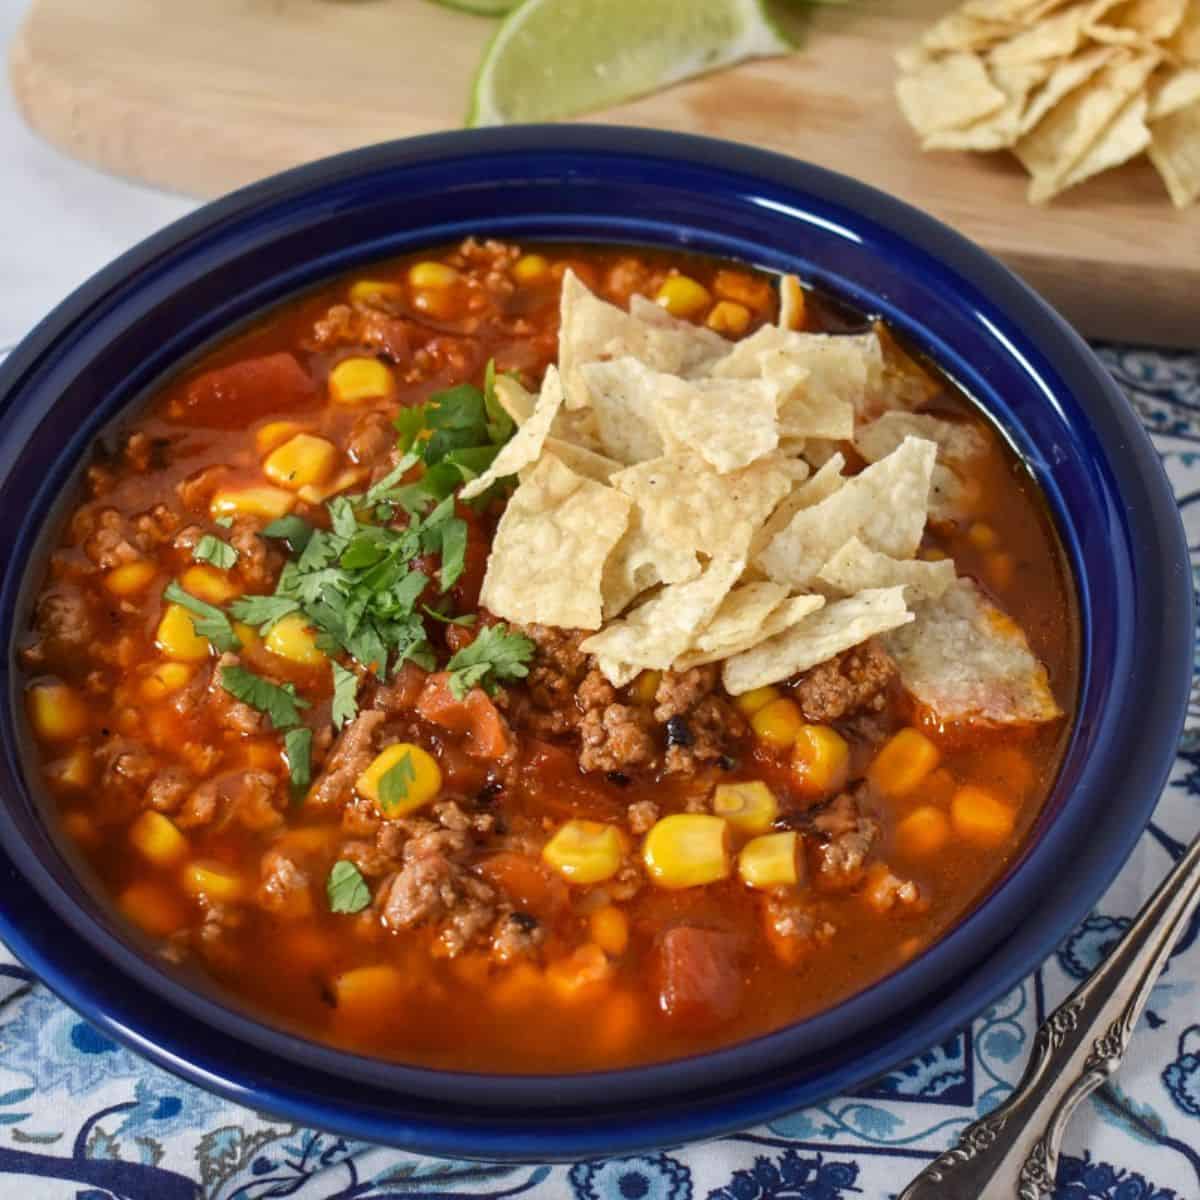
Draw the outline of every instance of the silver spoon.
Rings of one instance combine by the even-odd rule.
[[[1117,1070],[1143,1008],[1174,945],[1200,902],[1200,837],[1196,838],[1098,969],[1053,1012],[1036,1033],[1030,1063],[1006,1103],[964,1128],[956,1144],[928,1165],[899,1196],[898,1200],[1052,1200],[1059,1148],[1068,1120],[1078,1104]]]

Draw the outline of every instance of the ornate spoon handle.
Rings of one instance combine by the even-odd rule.
[[[1016,1088],[1004,1104],[964,1129],[956,1145],[936,1159],[901,1193],[899,1200],[1047,1200],[1053,1196],[1059,1146],[1067,1123],[1076,1106],[1117,1069],[1143,1007],[1175,943],[1200,901],[1200,837],[1195,839],[1100,967],[1059,1006],[1037,1031],[1030,1062]]]

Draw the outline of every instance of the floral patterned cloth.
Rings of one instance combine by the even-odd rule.
[[[263,1200],[267,1197],[381,1200],[385,1197],[524,1197],[547,1200],[881,1200],[894,1194],[967,1123],[1003,1100],[1022,1071],[1036,1025],[1097,963],[1197,830],[1200,789],[1200,692],[1194,691],[1189,723],[1170,785],[1132,858],[1098,907],[1043,966],[965,1029],[901,1068],[858,1091],[708,1144],[567,1165],[486,1165],[429,1159],[301,1128],[228,1104],[147,1064],[83,1022],[0,949],[0,1196],[36,1200]],[[1200,1192],[1200,954],[1197,918],[1183,937],[1151,998],[1136,1035],[1136,1048],[1117,1077],[1085,1105],[1070,1127],[1059,1176],[1060,1200],[1196,1200]],[[1196,566],[1200,542],[1200,355],[1101,347],[1100,352],[1157,443],[1180,501]]]

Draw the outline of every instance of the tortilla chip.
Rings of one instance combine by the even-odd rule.
[[[608,482],[612,475],[624,468],[624,464],[577,444],[549,435],[544,441],[544,449],[552,453],[570,469],[587,478],[603,483]]]
[[[790,677],[861,643],[871,637],[898,628],[914,619],[905,606],[902,587],[865,590],[852,597],[830,603],[790,628],[747,651],[725,660],[721,679],[728,693],[735,695]]]
[[[618,615],[641,593],[660,583],[677,583],[695,578],[701,572],[701,564],[693,548],[673,544],[649,529],[641,508],[635,504],[625,533],[605,564],[602,582],[604,619],[608,620]]]
[[[762,380],[705,380],[701,382],[687,382],[671,376],[658,376],[654,411],[661,437],[674,449],[684,447],[696,453],[721,474],[737,470],[771,453],[779,444],[776,389]]]
[[[1087,23],[1087,34],[1097,41],[1149,46],[1168,38],[1179,29],[1188,8],[1189,0],[1127,0],[1115,5],[1106,5],[1102,21],[1097,17]]]
[[[793,597],[785,600],[770,611],[758,628],[753,630],[747,627],[744,637],[738,641],[731,641],[720,647],[707,650],[700,647],[699,642],[706,639],[708,631],[698,637],[696,649],[690,650],[678,658],[672,668],[677,671],[689,670],[694,667],[729,658],[752,649],[785,630],[789,629],[824,606],[826,597],[816,594]],[[722,615],[720,611],[711,628]],[[750,584],[745,586],[767,586],[762,584]]]
[[[811,479],[800,481],[793,489],[774,509],[755,535],[751,545],[750,557],[753,562],[770,541],[788,525],[797,512],[822,502],[840,488],[846,482],[842,472],[845,465],[844,455],[836,451]]]
[[[550,454],[544,454],[508,502],[495,534],[479,602],[498,616],[524,623],[540,623],[572,628],[597,629],[602,622],[602,573],[606,559],[625,531],[633,503],[625,494],[576,474]]]
[[[1160,119],[1200,101],[1200,66],[1159,69],[1151,83],[1147,120],[1152,121]]]
[[[1164,181],[1173,203],[1181,209],[1195,202],[1200,195],[1200,101],[1153,123],[1151,130],[1152,139],[1148,152],[1150,159]]]
[[[856,537],[850,539],[820,570],[818,580],[846,596],[869,589],[903,586],[908,604],[939,598],[955,581],[955,568],[952,560],[928,561],[895,559],[871,549]]]
[[[992,66],[1023,64],[1066,58],[1074,53],[1082,41],[1084,24],[1088,16],[1088,9],[1082,6],[1074,6],[1034,24],[993,49],[988,57]]]
[[[963,128],[1001,108],[1005,102],[1005,95],[990,80],[983,61],[974,53],[958,51],[924,64],[897,79],[895,92],[901,111],[912,128],[923,138],[940,131]]]
[[[663,454],[664,444],[658,429],[654,411],[661,376],[636,359],[626,356],[611,361],[584,364],[578,371],[588,390],[591,408],[595,415],[601,447],[605,454],[625,464],[632,464],[656,458]]]
[[[1004,62],[991,67],[991,80],[1005,94],[1006,100],[1002,107],[986,117],[960,129],[940,131],[923,139],[921,145],[923,150],[960,150],[991,151],[1011,146],[1019,138],[1021,121],[1030,93],[1050,75],[1053,65],[1048,62]]]
[[[1176,60],[1185,64],[1200,64],[1200,7],[1193,3],[1186,8],[1178,28],[1163,44],[1163,48]]]
[[[787,599],[787,588],[769,581],[741,583],[727,595],[711,621],[694,639],[694,649],[685,656],[690,659],[698,655],[712,653],[705,661],[711,661],[728,656],[760,640],[760,632],[767,617]],[[681,666],[678,659],[676,669],[686,669]]]
[[[930,56],[956,51],[970,51],[981,52],[996,42],[1010,36],[1018,27],[1012,18],[997,19],[975,15],[965,8],[948,12],[923,33],[917,45],[927,61]],[[919,63],[918,56],[909,49],[896,56],[902,69],[911,69],[910,64]]]
[[[1016,143],[1012,150],[1032,176],[1028,193],[1031,204],[1043,203],[1061,189],[1065,180],[1097,141],[1104,130],[1133,96],[1142,89],[1159,59],[1158,54],[1143,54],[1132,58],[1116,59],[1101,69],[1086,87],[1077,88],[1046,116],[1038,126]]]
[[[464,485],[459,494],[466,501],[481,494],[499,479],[516,474],[539,457],[551,426],[564,402],[564,394],[558,370],[552,365],[547,368],[540,395],[530,416],[514,435],[500,450],[490,467],[482,474]]]
[[[1148,105],[1145,93],[1134,96],[1109,124],[1089,150],[1060,182],[1055,193],[1064,191],[1095,175],[1120,165],[1143,152],[1150,145],[1151,135],[1145,121]]]
[[[506,374],[497,374],[494,383],[494,393],[501,406],[518,427],[523,425],[533,413],[537,398],[523,387],[519,381]]]
[[[1098,46],[1083,52],[1070,59],[1056,65],[1046,82],[1032,97],[1019,122],[1019,134],[1029,133],[1065,96],[1081,86],[1116,56],[1114,48]]]
[[[1051,693],[1045,668],[1037,661],[1017,624],[986,600],[972,580],[960,579],[939,600],[918,606],[914,623],[888,635],[884,643],[896,663],[904,686],[942,721],[979,720],[1000,724],[1039,723],[1059,717],[1062,712]]]
[[[810,587],[824,564],[852,537],[857,536],[869,546],[898,559],[910,558],[917,549],[925,524],[930,478],[938,449],[933,442],[909,437],[893,453],[849,479],[829,497],[812,506],[799,509],[785,528],[775,535],[753,561],[768,577],[797,591]]]
[[[779,294],[780,300],[778,325],[782,330],[797,331],[801,329],[804,323],[806,307],[803,288],[799,277],[793,274],[783,274],[779,281]]]
[[[679,363],[674,372],[686,376],[699,372],[728,352],[732,343],[711,329],[673,316],[665,308],[644,296],[635,293],[630,299],[630,314],[645,325],[669,334],[669,338],[664,340],[648,334],[650,343],[661,348],[656,352]]]
[[[691,455],[669,455],[622,470],[612,478],[612,484],[638,504],[648,538],[656,545],[694,553],[740,552],[778,503],[792,490],[794,482],[790,465],[773,458],[759,460],[743,470],[720,475]]]
[[[583,652],[596,655],[602,671],[615,683],[607,668],[611,666],[614,674],[623,679],[629,667],[666,670],[692,643],[697,634],[708,625],[745,568],[744,557],[721,556],[714,558],[696,579],[667,586],[625,617],[613,622],[579,644]]]
[[[931,441],[938,445],[938,460],[957,463],[967,463],[986,452],[986,439],[974,426],[964,423],[952,422],[930,415],[905,412],[888,412],[861,428],[854,439],[855,448],[866,462],[873,463],[885,457],[901,445],[906,437],[916,437]]]

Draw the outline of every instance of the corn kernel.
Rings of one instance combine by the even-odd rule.
[[[526,254],[516,261],[512,269],[513,275],[519,284],[529,285],[544,281],[549,277],[549,264],[546,258],[538,254]]]
[[[433,800],[440,791],[442,783],[441,770],[436,760],[424,749],[412,743],[396,743],[383,750],[357,779],[355,786],[358,793],[375,804],[385,818],[392,819],[410,814]],[[380,794],[380,785],[383,777],[407,757],[408,767],[404,796],[389,803],[383,800]]]
[[[361,468],[345,468],[333,479],[322,485],[304,485],[297,490],[297,495],[307,503],[316,505],[322,503],[330,497],[359,485],[366,477],[366,471]]]
[[[259,739],[242,739],[240,743],[241,758],[246,766],[255,769],[278,772],[281,765],[280,745],[274,738],[261,738]]]
[[[931,562],[943,561],[948,558],[948,554],[939,548],[930,546],[921,550],[919,554],[920,559]]]
[[[272,653],[301,665],[316,666],[327,662],[327,656],[317,647],[315,634],[308,620],[297,612],[286,616],[274,624],[264,638],[265,647]]]
[[[744,883],[757,889],[766,889],[797,884],[799,877],[797,857],[801,842],[794,830],[755,837],[743,847],[738,857],[738,872]]]
[[[260,455],[265,455],[294,436],[304,432],[303,427],[294,421],[272,421],[260,427],[255,434],[255,443],[257,451]]]
[[[725,337],[737,337],[743,334],[748,327],[751,314],[746,307],[734,301],[721,300],[712,309],[705,322],[709,328]]]
[[[653,704],[662,676],[661,670],[644,670],[638,676],[633,685],[633,697],[639,704],[648,705]]]
[[[189,843],[187,838],[170,819],[161,813],[148,809],[142,813],[130,827],[129,836],[134,847],[147,859],[158,866],[170,866],[182,861],[188,855]]]
[[[976,548],[982,550],[992,549],[997,543],[998,535],[993,527],[983,522],[974,522],[967,531],[967,539]]]
[[[401,285],[393,282],[368,279],[355,281],[349,291],[349,300],[354,304],[370,306],[381,302],[398,301],[403,298],[403,289]]]
[[[588,820],[576,819],[562,825],[544,847],[542,853],[543,860],[571,882],[579,884],[592,884],[611,878],[620,867],[624,851],[623,837],[616,826]]]
[[[805,723],[798,707],[791,699],[781,698],[770,702],[753,715],[751,719],[751,726],[760,741],[777,750],[787,749],[792,746]]]
[[[886,796],[899,797],[909,794],[936,768],[940,759],[940,752],[931,740],[914,728],[909,727],[899,731],[888,740],[878,753],[868,769],[867,776],[872,785]]]
[[[62,683],[44,683],[33,686],[28,693],[29,716],[35,733],[41,739],[51,741],[61,741],[73,739],[85,732],[88,724],[88,711],[86,705],[74,689]]]
[[[197,634],[190,613],[178,604],[169,604],[165,610],[156,632],[156,643],[161,653],[174,660],[188,662],[200,662],[209,656],[210,645],[208,639]]]
[[[722,817],[705,814],[673,814],[659,820],[644,838],[643,859],[649,873],[656,883],[665,888],[682,888],[702,885],[727,878],[730,873],[727,845],[728,825]]]
[[[184,903],[171,889],[156,881],[146,880],[131,884],[117,899],[118,909],[131,921],[150,936],[165,937],[187,924],[188,916]]]
[[[372,399],[386,399],[392,396],[395,386],[393,375],[385,364],[374,358],[352,357],[340,361],[330,373],[328,382],[330,398],[336,403],[344,405],[355,405]]]
[[[232,621],[232,628],[243,648],[251,648],[262,642],[255,628],[239,621]]]
[[[624,953],[627,948],[629,939],[629,924],[625,912],[610,903],[592,913],[589,922],[590,933],[593,941],[611,957],[618,957]]]
[[[289,513],[296,503],[296,498],[291,492],[270,486],[254,486],[235,490],[224,490],[216,492],[210,503],[210,512],[214,517],[243,515],[271,520],[278,519]]]
[[[77,745],[63,758],[55,761],[47,769],[53,781],[60,786],[82,789],[90,785],[93,774],[93,763],[91,751],[86,745]]]
[[[149,701],[158,701],[179,690],[189,681],[193,674],[193,668],[185,663],[175,662],[160,663],[152,669],[142,683],[141,690],[143,698]]]
[[[805,724],[798,732],[792,751],[792,766],[800,789],[812,795],[825,794],[841,788],[846,781],[849,765],[849,744],[831,726]]]
[[[273,451],[266,459],[263,465],[264,473],[274,482],[282,486],[297,489],[310,485],[318,485],[324,482],[332,472],[336,463],[337,451],[334,445],[326,439],[301,432]]]
[[[202,896],[213,902],[230,903],[243,899],[246,890],[243,880],[235,871],[221,863],[196,861],[188,864],[182,872],[182,887],[188,894],[198,898]]]
[[[772,285],[766,278],[753,275],[743,271],[722,268],[716,272],[713,282],[713,289],[717,296],[723,299],[735,301],[753,310],[765,312],[770,308],[774,298]]]
[[[965,840],[987,846],[995,846],[1004,842],[1012,833],[1015,827],[1015,815],[1012,809],[1003,803],[987,790],[973,785],[965,785],[957,790],[951,800],[951,819],[956,833]]]
[[[915,809],[900,821],[896,828],[895,839],[897,849],[902,853],[911,857],[927,857],[939,851],[948,841],[950,833],[950,821],[942,810],[931,805],[924,805]]]
[[[222,605],[240,594],[241,590],[224,571],[208,565],[194,565],[187,568],[180,578],[180,584],[188,593],[211,604]]]
[[[338,975],[331,983],[337,1019],[359,1025],[382,1026],[397,1021],[405,1009],[409,990],[408,978],[402,970],[389,964],[353,968]]]
[[[781,277],[779,285],[780,303],[780,326],[787,330],[802,330],[806,323],[806,297],[799,279],[794,275],[787,274]]]
[[[154,564],[144,559],[124,564],[109,571],[104,580],[105,586],[112,594],[123,597],[132,595],[144,589],[153,579],[158,570]]]
[[[707,289],[697,281],[685,275],[673,275],[664,280],[655,298],[656,302],[674,316],[685,319],[695,316],[708,307],[712,299]]]
[[[748,781],[739,783],[718,785],[715,790],[712,804],[713,812],[728,821],[731,827],[741,833],[752,834],[765,833],[771,826],[778,814],[778,803],[774,794],[762,781]]]
[[[602,949],[594,943],[587,943],[577,948],[571,955],[553,962],[546,968],[545,979],[563,999],[575,999],[592,985],[602,983],[611,977],[613,970],[612,965]]]
[[[778,688],[771,685],[766,685],[745,692],[735,697],[734,702],[737,708],[748,718],[752,717],[769,703],[779,698],[781,694]]]
[[[449,265],[434,261],[423,261],[413,265],[408,272],[409,283],[414,288],[424,290],[437,290],[451,288],[460,278],[458,271]]]
[[[987,576],[992,585],[1002,590],[1007,588],[1011,585],[1015,571],[1015,560],[1011,554],[1004,552],[994,552],[986,555],[984,565]]]

